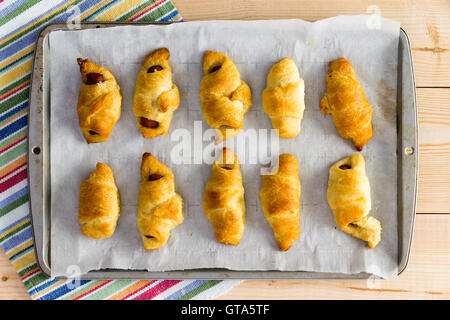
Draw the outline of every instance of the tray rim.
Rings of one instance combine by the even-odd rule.
[[[168,25],[174,23],[181,23],[185,21],[167,22],[80,22],[80,28],[69,28],[67,23],[50,23],[39,32],[35,45],[35,54],[33,60],[29,98],[28,137],[27,142],[29,171],[27,178],[29,190],[29,205],[35,254],[38,266],[44,274],[55,279],[67,279],[67,277],[52,277],[50,267],[42,256],[45,252],[49,254],[50,249],[43,239],[37,242],[36,237],[38,226],[45,227],[42,222],[43,218],[36,219],[37,210],[43,216],[45,200],[44,159],[45,155],[43,151],[45,144],[44,133],[36,139],[35,135],[30,135],[30,128],[34,128],[36,120],[33,120],[32,111],[37,107],[37,113],[42,118],[40,122],[42,128],[45,116],[44,107],[45,93],[43,89],[44,77],[44,51],[43,44],[49,34],[54,31],[63,30],[75,31],[90,28],[97,28],[140,25]],[[214,279],[221,280],[230,279],[284,279],[288,280],[335,279],[357,279],[380,278],[372,274],[366,273],[351,274],[298,271],[264,270],[245,271],[219,268],[180,270],[161,272],[142,270],[108,269],[94,270],[77,276],[77,279],[201,279],[210,280]],[[402,172],[397,171],[398,181],[403,170],[404,161],[409,168],[408,173],[413,182],[408,194],[410,226],[406,242],[405,248],[400,248],[400,237],[399,241],[398,266],[398,275],[404,272],[408,264],[411,249],[417,201],[417,180],[419,147],[418,143],[417,104],[412,55],[409,37],[404,29],[400,26],[399,47],[400,56],[400,45],[405,42],[408,55],[407,70],[411,78],[412,110],[409,115],[413,117],[414,135],[405,141],[404,137],[398,136],[397,153],[398,158],[397,162],[399,167],[402,161]],[[40,210],[36,209],[36,193],[32,187],[36,182],[36,174],[32,175],[32,168],[39,163],[42,180]],[[401,132],[399,125],[399,116],[403,121],[404,114],[397,108],[397,135]],[[407,155],[404,146],[413,147],[413,154]],[[404,207],[400,207],[401,201],[398,196],[397,204],[403,215]],[[40,153],[36,154],[32,151],[37,145],[40,149]],[[398,90],[397,106],[399,106],[400,90]],[[399,209],[397,213],[400,219]]]

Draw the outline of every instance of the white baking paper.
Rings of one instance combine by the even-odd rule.
[[[158,271],[181,270],[201,268],[226,268],[232,270],[278,270],[353,273],[367,272],[386,278],[397,276],[397,195],[396,118],[397,58],[400,25],[396,22],[373,16],[340,16],[311,23],[299,20],[251,21],[213,21],[187,22],[156,26],[125,26],[84,30],[57,31],[50,33],[51,90],[51,269],[54,276],[71,275],[75,265],[81,273],[105,268]],[[210,175],[210,163],[176,164],[170,152],[180,143],[175,133],[184,128],[191,134],[193,145],[195,127],[201,126],[200,135],[209,128],[202,116],[199,89],[203,74],[201,63],[205,50],[221,51],[232,59],[252,91],[253,105],[245,117],[243,134],[252,129],[272,129],[271,121],[262,109],[261,98],[268,72],[273,65],[284,57],[291,57],[297,64],[306,87],[306,107],[300,135],[294,139],[279,140],[279,151],[292,153],[299,159],[301,186],[301,235],[288,252],[281,252],[275,243],[272,231],[262,212],[259,197],[261,182],[260,170],[267,163],[250,163],[254,145],[242,150],[233,149],[241,160],[247,212],[245,233],[239,246],[224,246],[216,241],[211,223],[205,217],[202,206],[204,187]],[[335,162],[356,152],[351,142],[338,136],[331,116],[320,113],[319,102],[325,91],[325,76],[328,62],[344,56],[351,62],[373,108],[374,137],[362,150],[371,187],[372,209],[370,214],[380,220],[382,225],[382,240],[375,249],[369,249],[364,242],[347,235],[337,227],[326,198],[329,167]],[[165,246],[155,251],[144,251],[136,225],[137,215],[137,199],[140,183],[139,168],[143,152],[150,152],[174,171],[177,192],[185,199],[184,222],[174,230]],[[182,94],[180,105],[174,116],[167,136],[151,139],[142,138],[136,126],[132,106],[132,98],[137,74],[146,55],[159,47],[170,48],[173,79]],[[81,79],[76,61],[78,57],[86,58],[111,70],[119,83],[123,97],[122,114],[107,142],[87,145],[79,129],[76,108]],[[121,197],[122,212],[114,235],[108,239],[94,240],[81,234],[77,218],[79,185],[94,170],[96,162],[104,162],[112,168]],[[210,146],[209,140],[192,147],[192,160],[202,147]]]

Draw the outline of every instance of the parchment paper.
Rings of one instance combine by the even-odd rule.
[[[234,270],[294,270],[347,273],[369,272],[388,279],[397,276],[397,196],[396,119],[397,56],[399,23],[380,18],[374,23],[370,16],[340,16],[311,23],[300,20],[187,22],[158,26],[126,26],[85,30],[57,31],[50,34],[51,73],[51,266],[53,275],[67,275],[70,266],[77,265],[82,273],[92,270],[108,268],[160,271],[206,268],[226,268]],[[202,132],[209,128],[202,116],[199,89],[203,74],[201,64],[205,50],[220,51],[231,58],[252,90],[253,105],[245,117],[243,134],[251,129],[272,129],[271,121],[262,109],[261,96],[270,67],[284,57],[291,57],[297,64],[306,87],[306,107],[300,135],[294,139],[284,139],[279,142],[279,153],[288,152],[299,158],[301,187],[301,236],[288,252],[281,252],[274,241],[273,233],[261,210],[259,195],[261,184],[260,169],[268,164],[249,162],[249,146],[244,150],[234,149],[242,163],[247,217],[244,236],[239,246],[225,246],[217,242],[211,225],[204,215],[202,204],[204,187],[210,176],[211,164],[175,164],[171,155],[173,148],[181,143],[173,133],[180,128],[188,129],[194,141],[194,121],[201,121]],[[370,214],[380,220],[383,228],[381,243],[374,249],[369,249],[364,242],[347,235],[337,227],[326,198],[329,167],[335,162],[356,152],[350,141],[342,139],[337,133],[331,117],[320,113],[319,102],[325,91],[325,76],[328,62],[344,56],[351,62],[373,108],[374,136],[362,151],[371,187],[372,209]],[[143,152],[150,152],[174,171],[177,191],[185,201],[185,221],[174,230],[165,246],[158,251],[144,251],[136,225],[138,192],[140,183],[139,168]],[[140,136],[132,109],[132,99],[136,77],[145,56],[152,51],[163,46],[170,48],[173,77],[182,95],[180,106],[174,115],[169,132],[166,136],[147,140]],[[86,58],[111,70],[119,83],[123,97],[122,114],[107,142],[87,145],[79,129],[76,108],[81,79],[76,61],[78,57]],[[80,183],[90,175],[98,161],[108,164],[113,170],[122,201],[122,212],[114,235],[109,239],[93,240],[81,234],[77,218]],[[210,145],[211,141],[203,141],[203,147]]]

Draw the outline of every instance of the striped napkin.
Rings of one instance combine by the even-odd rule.
[[[31,74],[35,42],[41,29],[50,23],[79,19],[81,21],[179,21],[183,19],[170,0],[26,0],[5,1],[0,0],[0,244],[22,280],[32,299],[41,300],[68,299],[134,299],[138,300],[155,299],[211,299],[226,292],[239,282],[238,280],[215,281],[199,280],[111,280],[97,281],[89,280],[76,282],[50,279],[40,271],[35,258],[28,198],[27,175],[27,137],[28,99],[31,82]]]

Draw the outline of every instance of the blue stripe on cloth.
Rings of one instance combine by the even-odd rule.
[[[6,70],[11,66],[25,59],[25,58],[30,57],[34,54],[34,50],[31,51],[25,55],[14,61],[7,65],[1,69],[0,68],[0,73],[1,73],[5,70]]]
[[[7,7],[1,10],[0,13],[0,18],[4,17],[5,16],[12,11],[24,3],[28,1],[29,0],[17,0],[15,1]]]
[[[28,34],[24,36],[18,40],[11,43],[7,47],[0,51],[0,61],[1,61],[30,45],[35,43],[37,37],[42,28],[46,25],[56,22],[66,22],[70,16],[71,17],[72,13],[65,12],[58,15],[47,22],[42,26]],[[91,7],[102,1],[103,0],[94,0],[92,1],[85,1],[79,4],[80,12],[82,13],[86,11]]]
[[[21,250],[12,256],[10,257],[9,258],[10,261],[14,261],[15,258],[21,255],[27,251],[33,250],[34,246],[34,244],[31,244],[31,245],[27,247],[22,250]]]
[[[27,125],[28,117],[28,115],[26,114],[7,126],[1,129],[0,130],[0,140],[2,140],[8,136],[13,134],[18,130],[23,128],[23,127]]]
[[[66,0],[62,3],[60,3],[44,12],[38,16],[33,19],[29,20],[24,24],[15,29],[4,36],[0,37],[0,41],[7,38],[13,34],[14,34],[30,25],[31,24],[40,19],[46,15],[54,11],[62,5],[63,5],[69,1],[71,0]]]
[[[203,284],[204,283],[208,281],[209,280],[196,280],[169,296],[164,299],[167,300],[175,300]]]
[[[6,113],[1,116],[0,117],[0,122],[2,122],[11,116],[27,108],[28,106],[28,101],[26,101],[24,102]]]
[[[22,196],[28,193],[28,188],[26,185],[25,187],[13,194],[6,198],[1,201],[0,202],[0,209],[4,209],[3,208],[11,203]],[[0,235],[2,232],[3,231],[0,231]]]
[[[120,0],[114,0],[112,1],[106,5],[101,7],[97,10],[93,12],[93,13],[82,20],[83,21],[89,21],[90,18],[94,16],[99,12],[100,12],[110,6]]]
[[[26,228],[12,237],[7,239],[5,242],[1,243],[2,249],[6,252],[31,239],[32,237],[32,230],[31,226]],[[13,256],[9,258],[10,260],[25,249],[23,249],[17,253]]]
[[[13,223],[6,227],[1,230],[0,231],[0,235],[9,230],[15,226],[28,219],[30,219],[30,216],[28,215],[26,215],[21,218],[17,220],[16,219]]]
[[[159,19],[157,19],[157,21],[166,22],[171,20],[178,15],[178,11],[176,10],[175,10],[170,13],[166,15]]]
[[[64,295],[74,290],[76,290],[82,286],[91,282],[93,280],[80,280],[79,286],[75,288],[69,288],[67,284],[58,288],[55,290],[51,291],[43,296],[38,298],[37,300],[55,300]],[[39,291],[41,290],[43,289],[39,289]],[[68,282],[71,283],[73,282]]]

